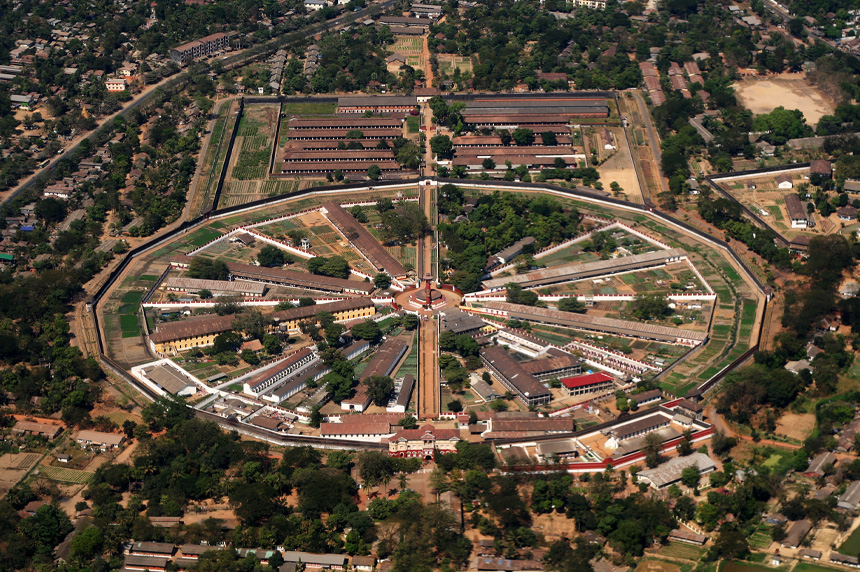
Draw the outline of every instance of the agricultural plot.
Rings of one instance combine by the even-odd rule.
[[[225,103],[221,106],[209,137],[207,147],[203,153],[196,187],[193,197],[192,212],[196,214],[201,212],[211,204],[226,156],[230,135],[236,122],[236,111],[233,101]]]
[[[291,219],[259,227],[257,231],[277,239],[285,239],[289,230],[303,230],[310,242],[310,250],[317,256],[328,257],[336,255],[342,257],[349,262],[352,269],[370,274],[375,274],[375,269],[354,249],[343,238],[328,222],[319,212],[313,212]]]
[[[87,484],[92,478],[95,473],[86,471],[58,467],[44,466],[39,469],[41,475],[51,480],[68,483],[77,484]]]
[[[664,556],[689,560],[694,562],[699,560],[706,550],[701,547],[675,542],[671,542],[660,549],[660,554]]]
[[[454,69],[459,68],[461,74],[464,73],[471,73],[473,69],[471,58],[458,56],[450,54],[438,54],[439,72],[450,75],[454,73]]]
[[[219,207],[231,206],[244,203],[264,197],[278,192],[265,193],[262,182],[267,180],[270,160],[279,119],[280,106],[273,104],[250,104],[245,106],[244,112],[239,125],[232,155],[229,162],[228,173],[219,201]]]
[[[423,54],[423,39],[409,36],[397,36],[394,44],[391,48],[394,53],[402,55],[406,58],[406,64],[417,69],[423,69],[426,63]]]

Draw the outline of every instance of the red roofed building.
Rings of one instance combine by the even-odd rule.
[[[389,445],[389,455],[395,457],[420,457],[426,460],[433,460],[436,453],[443,454],[456,452],[456,445],[461,439],[459,430],[453,429],[438,429],[428,424],[422,426],[418,429],[406,429],[400,431],[388,439]]]
[[[591,393],[595,393],[609,390],[615,387],[613,377],[602,372],[585,375],[565,378],[560,381],[565,388],[569,396],[573,396]]]

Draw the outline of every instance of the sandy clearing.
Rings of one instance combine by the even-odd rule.
[[[787,437],[801,441],[805,440],[811,433],[815,425],[815,416],[811,414],[784,413],[780,418],[777,425],[776,432]]]
[[[821,93],[800,74],[784,74],[766,78],[746,78],[733,85],[739,100],[746,107],[757,114],[768,113],[777,107],[782,106],[787,109],[799,109],[804,115],[808,124],[814,126],[823,115],[831,114],[834,110],[834,106],[823,97]]]

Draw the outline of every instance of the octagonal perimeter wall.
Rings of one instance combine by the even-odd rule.
[[[769,290],[730,248],[727,243],[651,207],[604,196],[586,188],[572,189],[545,184],[445,179],[435,177],[388,183],[359,183],[310,188],[286,195],[262,199],[245,204],[215,210],[182,224],[174,230],[137,247],[126,253],[104,283],[87,302],[87,310],[93,313],[99,359],[105,367],[124,380],[150,400],[157,398],[105,353],[104,335],[97,311],[99,302],[111,290],[125,270],[139,257],[154,249],[211,221],[238,214],[303,198],[316,197],[323,199],[328,196],[352,192],[387,190],[450,183],[469,188],[486,191],[539,191],[562,197],[642,214],[655,218],[720,250],[733,260],[746,278],[763,298],[765,307],[771,295]],[[758,341],[740,357],[697,388],[702,393],[709,391],[730,371],[747,360],[758,348]],[[765,315],[761,310],[759,320]]]

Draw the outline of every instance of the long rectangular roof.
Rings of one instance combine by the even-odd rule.
[[[583,363],[580,359],[568,354],[550,357],[525,362],[521,364],[524,370],[534,375],[539,375],[575,367]]]
[[[389,338],[381,344],[359,377],[362,381],[372,376],[376,375],[387,376],[391,374],[393,369],[407,348],[407,344],[403,340],[396,338]]]
[[[480,354],[482,358],[491,364],[504,375],[508,382],[515,386],[524,396],[531,398],[535,398],[539,396],[550,394],[550,391],[531,374],[526,371],[506,350],[498,346],[489,346],[481,350]]]
[[[483,303],[484,308],[506,312],[508,317],[530,321],[536,321],[570,327],[574,329],[578,329],[603,332],[672,342],[679,339],[703,342],[707,339],[707,332],[694,331],[642,322],[638,322],[555,310],[508,303],[491,301]]]
[[[394,278],[402,278],[406,276],[406,271],[402,264],[389,253],[370,233],[366,228],[336,202],[328,202],[323,205],[327,213],[327,217],[337,229],[347,237],[377,269],[383,270]]]
[[[150,340],[155,343],[158,343],[193,337],[220,333],[229,330],[232,324],[233,316],[220,316],[214,315],[212,316],[194,317],[184,320],[159,324],[156,331],[150,335]]]
[[[405,374],[400,391],[396,400],[396,404],[404,407],[408,406],[409,401],[414,388],[415,382],[414,376],[410,374]]]
[[[255,283],[239,281],[214,280],[178,277],[168,277],[164,282],[164,286],[168,289],[173,289],[190,291],[209,290],[212,292],[227,292],[239,294],[249,293],[262,296],[265,291],[265,285],[261,283]]]
[[[581,262],[562,265],[517,275],[495,278],[483,282],[484,287],[488,289],[500,288],[509,283],[517,283],[527,288],[561,282],[587,278],[664,264],[671,260],[686,257],[687,253],[682,249],[675,248],[666,250],[661,250],[639,254],[589,262]]]
[[[312,379],[331,370],[330,366],[320,363],[316,365],[304,370],[297,375],[291,378],[285,383],[277,387],[271,394],[282,400],[287,395],[292,393],[295,389],[300,387]]]
[[[228,262],[227,265],[230,272],[233,276],[278,284],[336,292],[342,292],[346,290],[371,293],[375,288],[371,282],[343,279],[277,268],[270,268],[240,263]]]
[[[372,96],[344,96],[338,98],[338,107],[375,107],[398,106],[417,106],[417,96]]]
[[[360,117],[355,117],[355,114],[348,114],[339,116],[315,118],[291,118],[288,123],[289,129],[314,129],[334,127],[339,127],[347,129],[378,128],[400,128],[404,120],[397,118],[386,118],[372,117],[368,118]]]
[[[150,339],[156,343],[220,333],[231,329],[234,316],[206,316],[198,318],[192,318],[180,321],[164,323],[157,326],[157,331],[150,335]],[[325,304],[301,307],[275,312],[266,316],[274,320],[287,322],[312,318],[320,311],[335,312],[372,306],[374,302],[365,298],[349,298]]]
[[[284,360],[266,369],[252,378],[247,384],[251,389],[263,383],[276,376],[281,372],[291,367],[295,364],[304,359],[313,353],[309,348],[303,348]]]
[[[808,220],[808,216],[798,196],[793,193],[785,195],[785,205],[789,215],[792,220]]]
[[[315,129],[305,129],[287,130],[287,137],[292,138],[338,139],[344,140],[351,130],[345,127],[343,128]],[[393,139],[402,135],[402,128],[370,128],[361,130],[364,139]]]
[[[194,386],[193,382],[182,375],[178,370],[171,366],[165,364],[156,366],[148,370],[144,370],[146,376],[168,392],[175,395],[184,389],[189,386]]]

